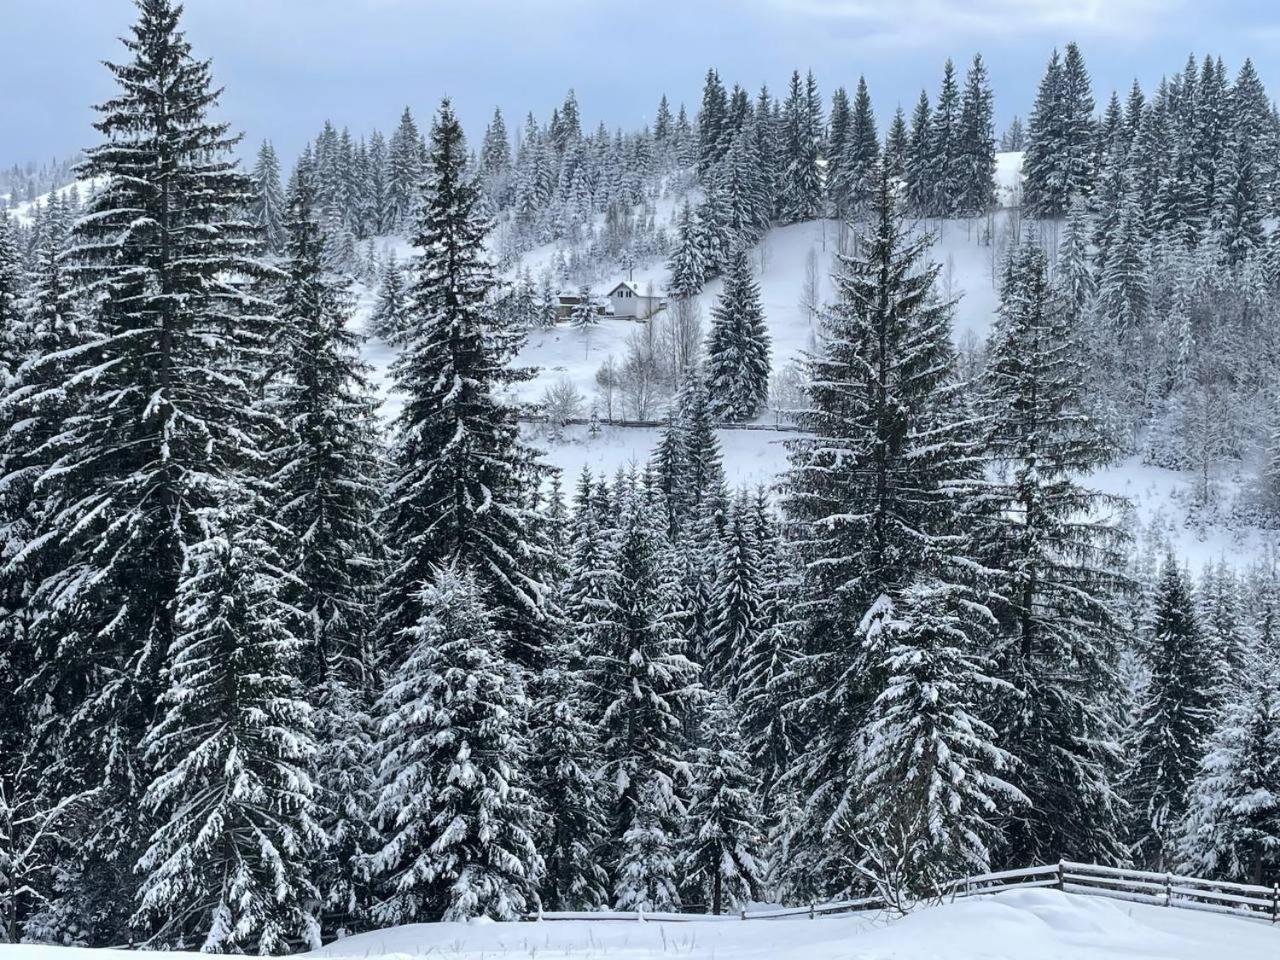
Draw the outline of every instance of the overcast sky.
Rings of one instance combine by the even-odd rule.
[[[899,102],[909,109],[922,85],[934,92],[946,56],[963,64],[979,49],[990,64],[1000,127],[1015,113],[1025,116],[1045,61],[1053,47],[1075,38],[1083,49],[1099,101],[1137,76],[1147,88],[1181,66],[1189,52],[1222,55],[1232,75],[1248,54],[1272,90],[1279,90],[1280,10],[1270,0],[804,0],[216,0],[188,0],[185,24],[197,55],[214,59],[214,78],[226,87],[221,113],[254,144],[269,136],[289,160],[327,117],[362,134],[370,127],[391,128],[405,103],[424,119],[444,94],[452,97],[474,138],[498,104],[512,127],[530,109],[544,118],[571,85],[577,91],[585,124],[634,127],[651,118],[660,92],[696,110],[705,69],[714,64],[728,87],[736,80],[754,92],[762,81],[781,91],[792,68],[813,69],[825,98],[838,84],[851,88],[865,72],[878,113],[885,118]],[[100,61],[124,56],[116,39],[134,18],[131,0],[0,0],[0,163],[66,154],[95,142],[88,105],[110,93],[110,80]]]

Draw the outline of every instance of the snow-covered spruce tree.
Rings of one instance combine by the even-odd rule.
[[[265,140],[259,150],[252,174],[254,197],[250,210],[268,251],[274,254],[284,253],[286,240],[285,231],[286,212],[279,163],[272,144]]]
[[[31,635],[42,665],[31,683],[60,707],[63,766],[53,774],[67,791],[99,784],[64,867],[82,874],[77,894],[94,923],[94,943],[122,941],[136,881],[132,870],[148,828],[137,807],[148,778],[138,745],[153,719],[161,666],[175,639],[178,589],[187,547],[207,539],[198,515],[213,504],[220,484],[258,458],[254,379],[262,368],[271,305],[256,297],[246,281],[264,273],[254,226],[241,217],[254,198],[251,183],[228,156],[237,139],[207,115],[218,99],[207,62],[196,60],[179,26],[180,9],[168,0],[139,0],[137,21],[125,43],[130,59],[109,67],[119,90],[99,108],[102,143],[88,150],[80,174],[103,182],[76,225],[65,258],[69,275],[90,307],[86,321],[101,336],[65,357],[65,383],[82,385],[74,410],[49,450],[49,466],[37,482],[50,502],[37,533],[42,552],[55,552],[60,560],[36,587]]]
[[[406,107],[388,145],[386,216],[379,232],[392,233],[414,228],[424,175],[428,170],[428,163],[423,154],[422,139],[410,110]]]
[[[650,780],[639,789],[636,801],[631,807],[630,818],[618,844],[619,854],[613,890],[615,909],[642,912],[678,911],[681,905],[678,887],[678,853],[675,848],[677,837],[673,834],[670,798],[663,796],[663,786]]]
[[[483,244],[485,231],[479,189],[466,171],[467,156],[462,131],[451,105],[445,100],[433,127],[427,187],[413,240],[417,250],[409,294],[403,350],[393,367],[394,388],[405,400],[396,420],[388,500],[382,523],[392,552],[391,569],[382,591],[380,638],[393,664],[398,658],[401,632],[420,623],[419,588],[431,578],[433,567],[455,561],[481,579],[493,604],[499,629],[511,640],[522,662],[534,664],[545,632],[544,585],[535,578],[543,548],[532,536],[533,517],[523,491],[542,474],[530,450],[520,442],[514,410],[501,401],[497,390],[524,375],[506,364],[518,345],[517,334],[499,328],[491,317],[488,299],[495,283]]]
[[[964,186],[959,142],[960,96],[953,63],[948,57],[944,67],[944,73],[930,123],[928,163],[931,192],[928,207],[929,215],[940,218],[950,217],[958,212],[960,203],[964,198]]]
[[[323,273],[324,242],[314,217],[314,189],[304,176],[289,201],[286,279],[280,298],[284,361],[269,397],[269,410],[280,420],[281,432],[271,455],[275,470],[271,485],[277,520],[288,536],[281,549],[294,576],[291,600],[302,616],[299,676],[314,711],[317,740],[317,818],[332,843],[315,878],[324,899],[327,925],[350,929],[367,909],[367,890],[359,878],[361,860],[377,840],[369,824],[371,800],[369,692],[373,664],[372,621],[382,552],[376,525],[383,474],[375,409],[357,337],[349,328],[351,305],[348,295]]]
[[[377,300],[368,320],[368,333],[388,342],[397,342],[404,334],[407,328],[408,292],[405,278],[395,253],[391,251],[383,267],[379,283]]]
[[[597,312],[594,298],[589,287],[584,284],[579,289],[577,293],[578,302],[571,311],[570,322],[574,328],[585,335],[600,323],[600,316]]]
[[[1105,514],[1111,500],[1080,485],[1076,478],[1109,461],[1112,452],[1083,410],[1084,374],[1075,317],[1047,284],[1045,255],[1030,241],[1014,251],[1004,283],[1000,311],[988,349],[988,365],[980,390],[987,432],[987,456],[993,468],[979,511],[992,527],[979,535],[986,565],[1003,573],[997,586],[999,629],[998,675],[1012,685],[1013,697],[997,698],[1002,712],[995,720],[1003,746],[1020,760],[1013,781],[1032,801],[1007,822],[1008,840],[1001,860],[1009,863],[1038,862],[1064,856],[1098,862],[1120,859],[1119,807],[1112,783],[1118,771],[1117,722],[1110,709],[1119,626],[1114,600],[1126,587],[1118,533]]]
[[[675,540],[675,531],[701,529],[705,523],[714,521],[724,504],[724,471],[708,384],[700,369],[690,370],[676,397],[668,421],[650,464],[656,489],[666,504],[670,532]]]
[[[922,89],[920,96],[912,112],[910,134],[903,153],[901,175],[904,181],[906,207],[914,216],[928,216],[934,193],[933,186],[933,168],[931,162],[931,107],[927,92]],[[896,155],[886,151],[887,157]]]
[[[700,293],[710,271],[707,252],[704,248],[703,232],[691,204],[686,201],[682,208],[676,227],[675,245],[668,263],[669,276],[668,291],[672,297],[692,297]]]
[[[947,892],[949,880],[990,869],[991,845],[999,836],[1001,816],[1027,799],[1005,779],[1014,761],[996,742],[996,731],[978,715],[984,700],[995,683],[980,652],[988,638],[981,625],[990,614],[974,615],[972,602],[962,589],[924,578],[903,590],[883,615],[874,617],[865,642],[884,658],[879,667],[888,680],[868,712],[858,775],[862,780],[856,826],[875,863],[896,863],[893,895],[937,900]]]
[[[787,99],[782,109],[779,212],[783,222],[792,223],[815,219],[821,211],[822,191],[819,169],[821,131],[823,127],[822,108],[812,73],[804,81],[796,70],[792,75]]]
[[[747,636],[751,643],[741,654],[736,667],[736,706],[741,719],[745,747],[760,781],[761,809],[767,817],[780,807],[773,786],[786,770],[794,751],[791,713],[786,708],[792,696],[793,665],[796,655],[793,625],[786,620],[794,574],[782,543],[779,527],[762,487],[755,496],[751,512],[752,544],[757,556],[760,574],[759,604],[756,615],[756,629]]]
[[[837,215],[849,219],[859,219],[865,215],[869,201],[874,192],[875,176],[880,150],[873,109],[865,78],[859,77],[849,131],[844,141],[839,166],[833,177],[832,185]]]
[[[533,842],[539,814],[529,791],[528,704],[523,672],[504,652],[509,642],[496,625],[478,577],[453,565],[437,570],[419,596],[421,619],[401,640],[408,652],[393,674],[380,701],[378,817],[385,826],[386,843],[371,861],[384,893],[372,914],[381,925],[437,919],[460,920],[482,915],[501,920],[516,919],[534,905],[544,863]]]
[[[1040,85],[1029,123],[1024,163],[1023,208],[1030,217],[1051,219],[1063,216],[1075,196],[1089,195],[1092,175],[1094,107],[1089,78],[1079,51],[1074,43],[1069,43],[1064,57],[1054,50]]]
[[[762,832],[756,792],[757,786],[741,737],[738,716],[724,696],[713,693],[703,707],[697,747],[692,764],[693,785],[682,838],[680,864],[684,885],[700,894],[710,913],[720,915],[725,907],[761,897],[764,871],[758,848]]]
[[[143,741],[147,760],[155,772],[142,803],[158,824],[138,865],[144,877],[134,923],[150,934],[150,942],[171,947],[198,944],[208,952],[284,953],[298,945],[319,946],[319,926],[313,912],[318,896],[308,871],[325,838],[315,819],[310,766],[314,753],[311,714],[295,672],[302,641],[295,631],[296,616],[285,599],[287,575],[272,544],[280,535],[264,518],[268,505],[245,484],[230,483],[221,505],[201,512],[207,539],[189,545],[176,603],[175,634],[168,656],[168,689],[159,700],[160,718]]]
[[[708,680],[735,701],[741,693],[738,672],[745,654],[758,644],[757,634],[761,628],[760,615],[763,589],[759,559],[745,495],[740,495],[732,506],[718,557],[708,619],[708,641],[704,666]]]
[[[795,669],[802,694],[794,705],[801,747],[785,778],[803,804],[791,846],[803,893],[836,893],[855,881],[846,866],[861,859],[851,820],[857,808],[859,740],[868,709],[884,688],[880,659],[864,642],[869,615],[928,570],[949,583],[955,555],[968,548],[953,528],[952,488],[975,472],[966,461],[966,424],[971,419],[955,390],[950,329],[951,304],[937,300],[932,289],[939,269],[925,260],[930,237],[913,237],[897,205],[895,185],[881,168],[872,215],[856,255],[841,256],[836,301],[824,315],[819,352],[810,358],[809,408],[800,421],[811,435],[788,442],[789,466],[782,488],[787,525],[803,578],[793,610],[805,650]]]
[[[663,877],[638,874],[652,853],[650,834],[660,831],[672,845],[678,836],[688,755],[684,723],[698,694],[697,666],[685,656],[670,581],[661,575],[666,545],[659,514],[633,479],[621,478],[613,492],[618,500],[618,529],[613,542],[610,604],[613,620],[595,647],[584,651],[586,683],[594,702],[593,718],[603,738],[605,780],[611,785],[609,804],[610,845],[606,853],[616,906],[627,908],[665,884]]]
[[[1205,739],[1213,724],[1217,685],[1214,652],[1205,646],[1188,584],[1174,557],[1167,557],[1156,592],[1151,639],[1145,652],[1149,677],[1142,695],[1129,747],[1130,763],[1124,791],[1131,810],[1130,843],[1134,859],[1142,869],[1165,870],[1172,867],[1174,842],[1188,805],[1188,793],[1202,756]]]
[[[609,836],[606,820],[605,785],[597,778],[601,760],[596,730],[589,720],[589,699],[583,683],[583,658],[577,634],[577,621],[570,618],[535,683],[535,701],[531,717],[532,741],[529,776],[535,793],[541,800],[542,817],[536,845],[546,864],[538,899],[545,910],[596,910],[609,902],[608,875],[598,860]],[[577,593],[574,599],[582,603],[587,597]]]
[[[726,269],[722,292],[711,312],[712,324],[706,346],[705,375],[711,398],[711,409],[716,419],[746,421],[754,419],[767,400],[770,372],[770,340],[761,305],[759,287],[752,274],[751,264],[745,248],[738,247],[731,255]]]
[[[1188,809],[1177,846],[1178,869],[1197,876],[1259,884],[1280,867],[1280,713],[1273,675],[1262,674],[1236,697],[1208,742],[1207,751],[1190,790]]]
[[[980,54],[975,55],[967,75],[961,101],[957,133],[957,153],[956,164],[960,189],[956,211],[965,216],[980,216],[992,206],[995,196],[995,176],[996,166],[992,91],[990,87],[986,66]]]

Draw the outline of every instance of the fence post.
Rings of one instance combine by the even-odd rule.
[[[809,919],[815,919],[816,915],[816,904],[811,902],[809,913]]]
[[[1065,881],[1063,861],[1060,859],[1057,866],[1057,885],[1059,890],[1065,892]]]
[[[1172,896],[1172,874],[1167,872],[1165,879],[1165,906],[1167,907],[1171,906]]]
[[[1271,922],[1274,923],[1280,922],[1280,882],[1273,883],[1272,906],[1272,913]]]
[[[745,921],[747,918],[747,913],[745,908],[740,909],[740,919]]]

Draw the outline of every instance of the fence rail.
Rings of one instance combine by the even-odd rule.
[[[610,427],[646,429],[665,428],[670,421],[663,419],[615,419],[576,417],[556,418],[555,424],[561,426],[589,426],[594,424],[601,428]],[[797,425],[785,423],[750,423],[723,421],[714,424],[715,429],[771,432],[804,433],[804,429]],[[518,421],[531,424],[551,425],[552,420],[544,414],[532,412],[522,412],[518,414]]]
[[[945,901],[1021,888],[1054,888],[1064,892],[1168,907],[1203,911],[1280,924],[1280,883],[1269,886],[1210,880],[1168,873],[1159,873],[1062,860],[1055,864],[985,873],[953,881],[945,890]],[[605,912],[544,912],[526,915],[525,919],[537,921],[580,920],[613,920],[662,922],[764,920],[821,916],[887,909],[889,905],[882,897],[874,896],[821,904],[721,915],[683,913]]]

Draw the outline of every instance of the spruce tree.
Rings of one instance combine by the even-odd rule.
[[[989,532],[978,533],[988,566],[1003,572],[996,586],[999,639],[996,668],[1013,696],[1000,699],[996,723],[1003,745],[1021,761],[1012,780],[1032,801],[1011,820],[1005,861],[1012,863],[1061,856],[1060,849],[1092,862],[1119,859],[1119,805],[1115,793],[1118,725],[1110,706],[1115,688],[1114,659],[1120,631],[1115,602],[1125,589],[1117,533],[1107,517],[1108,498],[1081,485],[1077,478],[1110,461],[1111,451],[1084,410],[1084,373],[1077,320],[1048,285],[1046,257],[1038,245],[1027,241],[1014,252],[1004,284],[1000,312],[988,349],[988,367],[980,389],[987,424],[986,455],[994,468],[977,512],[992,524]]]
[[[301,644],[283,584],[290,578],[272,544],[280,535],[264,517],[266,508],[248,486],[228,491],[228,502],[203,513],[207,539],[189,546],[176,601],[175,634],[168,656],[169,689],[159,699],[160,720],[148,733],[143,745],[155,774],[142,799],[143,809],[156,818],[156,828],[138,866],[144,877],[134,923],[151,933],[152,942],[176,947],[195,942],[208,952],[248,950],[266,954],[285,953],[298,944],[319,947],[319,926],[313,911],[319,895],[309,875],[313,855],[326,841],[316,819],[310,767],[313,759],[312,717],[296,673]]]
[[[666,895],[671,847],[678,835],[687,767],[684,721],[697,694],[697,666],[686,657],[671,582],[662,576],[666,539],[644,494],[632,480],[620,479],[614,491],[618,501],[618,527],[613,546],[608,598],[612,621],[601,633],[600,642],[585,652],[586,683],[593,692],[595,722],[602,733],[606,780],[611,785],[609,862],[616,906],[626,910],[647,902],[647,909],[663,909],[679,901]]]
[[[745,250],[739,247],[730,257],[720,297],[712,311],[712,324],[706,347],[705,375],[710,393],[712,412],[717,419],[747,421],[756,417],[767,400],[770,372],[770,341],[761,306],[759,287],[752,274],[750,261]]]
[[[743,747],[736,714],[722,695],[712,695],[704,709],[692,770],[694,783],[686,819],[681,854],[682,873],[685,884],[704,896],[711,915],[720,915],[725,907],[759,899],[763,889],[763,867],[758,850],[761,820],[756,801],[756,783]]]
[[[282,253],[285,246],[285,205],[280,176],[280,167],[274,149],[269,141],[264,141],[259,151],[256,163],[252,173],[255,195],[251,210],[255,222],[259,228],[268,251],[277,254]]]
[[[1260,884],[1280,866],[1280,717],[1274,679],[1263,674],[1233,701],[1207,744],[1207,752],[1191,786],[1188,812],[1178,843],[1179,869],[1193,875],[1230,881]]]
[[[544,586],[535,575],[544,548],[532,535],[533,516],[522,491],[542,472],[520,440],[514,411],[500,400],[497,391],[523,374],[506,363],[518,344],[515,334],[501,329],[489,314],[494,281],[483,245],[485,230],[478,188],[466,171],[466,153],[462,130],[447,100],[433,125],[429,180],[413,242],[419,252],[414,260],[403,351],[393,366],[394,386],[405,402],[396,420],[388,500],[382,523],[397,545],[382,595],[380,636],[394,663],[401,632],[422,621],[417,594],[434,567],[452,562],[471,567],[490,593],[500,629],[517,645],[520,661],[533,665],[545,630]]]
[[[677,298],[693,297],[700,293],[710,271],[703,232],[691,204],[686,201],[682,208],[676,226],[675,246],[668,263],[669,277],[667,287],[670,295]]]
[[[792,76],[788,96],[783,108],[782,151],[780,175],[781,179],[779,210],[783,222],[792,223],[815,219],[820,213],[822,192],[818,163],[820,157],[821,105],[817,99],[816,86],[811,72],[804,82],[797,70]]]
[[[595,729],[589,721],[589,698],[583,682],[583,651],[601,639],[576,614],[589,618],[602,612],[586,606],[590,595],[577,589],[567,597],[576,603],[563,635],[536,682],[536,698],[531,716],[532,744],[529,779],[542,803],[542,817],[536,845],[545,862],[545,872],[538,896],[543,910],[596,910],[609,902],[608,876],[598,858],[608,839],[605,788],[597,776],[601,759]],[[585,554],[576,552],[571,576],[584,588],[583,579],[598,571],[584,568]],[[593,532],[583,534],[597,546]]]
[[[90,200],[65,253],[69,277],[91,304],[86,321],[100,336],[65,358],[64,383],[74,385],[71,415],[48,448],[48,466],[39,481],[48,497],[37,534],[43,556],[59,558],[35,589],[31,639],[41,653],[36,688],[59,704],[64,764],[55,774],[67,792],[100,785],[64,866],[83,876],[76,895],[97,920],[94,942],[121,942],[135,880],[132,870],[149,825],[138,814],[141,791],[149,778],[139,746],[154,716],[162,665],[185,628],[178,623],[178,596],[188,549],[209,539],[203,515],[259,456],[255,379],[264,367],[271,306],[254,293],[248,282],[265,274],[254,229],[242,213],[253,201],[252,183],[228,157],[238,139],[207,115],[219,99],[207,62],[195,59],[179,25],[180,9],[167,0],[139,0],[137,21],[125,42],[129,60],[108,66],[120,90],[99,108],[102,143],[88,151],[80,173],[104,184]]]
[[[397,342],[407,331],[408,296],[407,285],[395,252],[391,251],[383,268],[379,283],[377,300],[368,320],[369,333],[387,342]]]
[[[856,92],[850,128],[842,147],[843,152],[838,171],[834,174],[833,189],[838,199],[837,213],[847,218],[855,219],[865,215],[869,201],[873,194],[875,173],[880,152],[871,98],[864,78],[860,77]]]
[[[414,226],[425,172],[425,166],[419,131],[410,111],[406,106],[399,123],[389,142],[387,156],[387,185],[386,214],[382,232],[394,233]]]
[[[911,235],[899,210],[893,185],[883,167],[878,173],[874,212],[856,255],[841,255],[836,302],[824,316],[820,352],[810,358],[809,407],[801,422],[811,436],[788,442],[790,465],[783,484],[783,503],[804,577],[794,614],[805,644],[797,682],[820,693],[799,703],[802,748],[786,777],[803,804],[792,849],[811,893],[838,892],[851,880],[836,864],[860,853],[849,814],[858,808],[858,745],[868,709],[883,689],[878,660],[862,641],[875,612],[925,570],[955,577],[954,560],[966,547],[954,534],[951,489],[973,473],[964,459],[966,413],[953,388],[950,305],[932,295],[938,268],[924,260],[930,239]]]
[[[960,194],[957,211],[964,216],[980,215],[988,210],[994,201],[996,164],[993,111],[993,97],[989,83],[986,66],[980,54],[976,54],[967,75],[961,104],[957,135]]]
[[[385,826],[387,841],[371,862],[386,891],[373,912],[379,924],[397,924],[431,919],[462,920],[481,915],[500,920],[516,920],[533,905],[544,864],[534,842],[538,816],[529,788],[528,705],[523,673],[503,652],[509,645],[489,611],[478,576],[451,566],[439,570],[419,593],[420,622],[407,630],[401,644],[409,651],[392,676],[379,702],[380,744],[378,814]]]
[[[933,155],[931,140],[931,109],[927,92],[923,90],[912,113],[909,137],[906,141],[906,148],[902,155],[902,175],[905,181],[905,195],[907,209],[916,216],[929,216],[935,192],[933,176],[935,171],[931,159]]]
[[[375,406],[356,335],[350,329],[350,297],[323,274],[324,242],[314,219],[313,188],[303,177],[289,203],[287,277],[280,302],[285,345],[279,383],[272,391],[270,407],[283,429],[271,456],[276,466],[273,483],[277,519],[289,536],[282,549],[294,576],[293,600],[304,625],[298,672],[314,710],[319,749],[317,756],[317,819],[334,844],[317,879],[331,923],[351,926],[367,908],[365,885],[359,879],[361,859],[375,841],[370,825],[370,719],[366,696],[373,667],[372,621],[382,550],[376,535],[383,474]]]
[[[886,683],[869,710],[864,733],[866,743],[858,772],[862,782],[857,827],[875,862],[895,864],[897,892],[924,898],[941,898],[954,878],[989,870],[992,844],[999,837],[1000,817],[1027,800],[1005,777],[1015,761],[995,741],[996,731],[978,715],[989,690],[995,685],[981,652],[987,637],[964,590],[924,578],[907,588],[884,614],[874,618],[865,643],[880,652]]]

